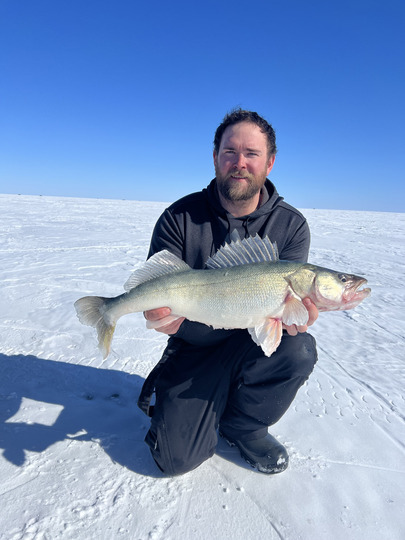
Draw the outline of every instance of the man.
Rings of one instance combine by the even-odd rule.
[[[285,413],[300,387],[311,373],[317,358],[315,340],[305,330],[317,319],[318,311],[309,299],[304,299],[309,315],[308,325],[303,327],[284,327],[283,337],[277,350],[268,358],[252,340],[247,330],[215,330],[203,324],[170,317],[170,309],[164,307],[146,312],[145,317],[170,337],[163,357],[145,381],[138,404],[151,418],[151,427],[145,439],[159,468],[169,475],[181,474],[191,470],[213,455],[218,442],[217,431],[232,445],[236,445],[244,458],[261,472],[271,474],[283,471],[288,465],[288,453],[284,446],[268,433],[268,429]],[[276,150],[275,132],[269,123],[256,113],[239,109],[227,115],[215,134],[213,155],[216,176],[207,189],[184,197],[166,209],[156,224],[152,237],[149,256],[166,248],[197,270],[204,268],[205,263],[225,242],[258,234],[277,243],[281,259],[307,262],[310,239],[307,221],[297,210],[285,203],[267,177],[274,165]],[[150,404],[154,391],[156,395],[154,408]]]

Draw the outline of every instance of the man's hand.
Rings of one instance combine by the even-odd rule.
[[[318,317],[319,312],[317,308],[313,302],[308,298],[304,298],[303,303],[308,311],[309,318],[307,324],[302,326],[292,325],[288,326],[283,324],[283,329],[285,329],[289,335],[294,336],[299,333],[306,332],[308,327],[314,323]]]
[[[170,308],[166,307],[162,307],[144,312],[144,315],[147,320],[153,322],[161,321],[163,319],[170,316],[171,312]],[[155,328],[156,330],[165,334],[171,335],[176,334],[185,318],[182,317],[171,322],[169,319],[168,323],[162,326]]]

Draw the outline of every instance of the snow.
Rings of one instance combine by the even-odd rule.
[[[180,477],[166,478],[157,469],[143,440],[150,421],[135,405],[144,378],[158,360],[165,344],[165,336],[146,328],[142,314],[127,315],[118,324],[110,356],[104,362],[97,349],[94,330],[79,323],[72,305],[83,294],[114,296],[121,293],[129,274],[144,262],[153,225],[166,204],[131,201],[0,195],[0,445],[2,452],[0,459],[0,540],[43,539],[217,540],[266,539],[400,540],[405,536],[405,471],[404,348],[405,320],[404,307],[405,214],[318,210],[303,210],[312,228],[311,263],[366,276],[373,294],[353,311],[322,313],[311,331],[318,341],[319,363],[284,418],[270,431],[290,449],[290,466],[285,473],[270,477],[256,472],[239,457],[238,452],[221,441],[214,457],[192,472]]]

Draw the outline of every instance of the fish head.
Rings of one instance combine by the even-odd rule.
[[[309,296],[317,306],[319,311],[347,310],[356,307],[365,298],[371,293],[371,289],[367,288],[359,289],[368,282],[365,278],[351,274],[337,272],[326,269],[319,269],[316,274],[311,293]]]

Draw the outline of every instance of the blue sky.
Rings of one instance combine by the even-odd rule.
[[[237,106],[255,110],[271,122],[277,133],[278,155],[270,177],[287,201],[300,208],[331,208],[405,212],[405,3],[401,0],[333,0],[167,1],[142,2],[126,0],[0,0],[0,192],[65,196],[170,201],[206,186],[214,175],[212,160],[212,142],[215,130],[227,111]]]

